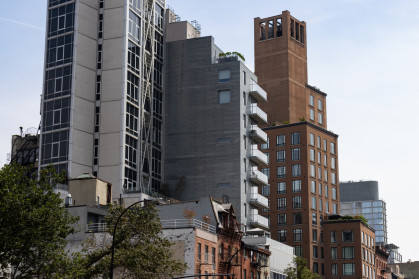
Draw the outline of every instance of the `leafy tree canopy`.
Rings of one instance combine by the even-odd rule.
[[[74,224],[77,220],[62,205],[62,200],[53,190],[56,184],[64,179],[64,175],[56,175],[52,167],[41,171],[38,177],[31,169],[17,165],[5,165],[0,171],[0,269],[11,268],[11,278],[51,278],[58,277],[68,259],[65,249],[67,236],[75,231]]]
[[[172,258],[172,254],[170,249],[171,243],[162,236],[161,225],[160,220],[154,205],[148,205],[144,207],[134,207],[124,213],[118,224],[115,237],[114,278],[134,278],[138,279],[147,278],[168,278],[175,277],[175,275],[184,273],[186,268],[186,264]],[[109,278],[109,274],[111,258],[112,236],[115,224],[118,218],[125,209],[118,206],[111,206],[106,221],[109,228],[109,233],[101,234],[95,234],[84,243],[84,250],[75,257],[75,265],[80,267],[74,270],[79,274],[72,277],[80,276],[83,278]]]
[[[295,257],[292,263],[286,268],[284,272],[287,276],[287,279],[320,279],[321,277],[317,274],[316,273],[312,273],[308,267],[307,269],[307,263],[305,259],[301,257]]]

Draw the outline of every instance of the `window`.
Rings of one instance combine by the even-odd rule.
[[[335,149],[335,143],[331,142],[330,145],[330,150],[331,154],[335,154],[336,150]]]
[[[293,229],[293,240],[296,241],[302,241],[302,229]]]
[[[293,224],[296,225],[302,224],[302,213],[300,212],[295,212],[297,213],[293,213]]]
[[[331,238],[330,242],[332,243],[336,243],[337,241],[337,232],[335,231],[331,231],[330,234],[330,238]]]
[[[277,193],[280,194],[285,194],[286,192],[286,182],[278,182],[277,185]]]
[[[299,164],[296,164],[292,165],[292,175],[293,177],[297,177],[301,175],[301,165]]]
[[[335,185],[336,185],[337,180],[336,179],[336,173],[332,172],[331,175],[331,183]]]
[[[293,181],[292,182],[292,189],[293,193],[297,193],[301,192],[301,180],[295,180]]]
[[[354,247],[342,247],[342,259],[354,259]]]
[[[317,242],[318,240],[318,238],[317,229],[313,229],[312,232],[312,240],[313,242]]]
[[[310,145],[315,146],[315,138],[314,134],[310,133],[309,136],[310,141]]]
[[[332,212],[333,214],[337,214],[337,205],[338,204],[334,203],[332,205]]]
[[[314,96],[313,95],[309,95],[309,104],[310,106],[314,106]]]
[[[312,181],[310,182],[311,186],[311,193],[316,193],[316,182],[314,181]]]
[[[284,197],[282,198],[278,198],[277,201],[277,209],[280,210],[285,210],[286,208],[286,198]]]
[[[301,208],[302,204],[301,200],[301,196],[294,196],[293,198],[292,196],[292,200],[293,202],[292,201],[293,208]]]
[[[331,247],[331,259],[335,259],[339,258],[337,256],[337,247]]]
[[[47,40],[47,49],[46,66],[47,68],[56,66],[72,62],[73,58],[73,41],[74,37],[73,33],[68,35],[62,36]]]
[[[262,186],[262,195],[265,196],[269,196],[270,194],[270,187],[269,185],[266,185]]]
[[[322,113],[318,113],[318,122],[319,124],[323,124],[323,117]]]
[[[219,188],[227,188],[231,187],[231,184],[229,183],[218,183],[217,186]]]
[[[316,177],[316,170],[315,165],[310,165],[310,174],[312,177]]]
[[[209,252],[209,248],[208,245],[205,245],[205,256],[204,254],[205,258],[205,262],[208,263],[209,261],[209,254],[208,256]]]
[[[322,199],[319,199],[319,210],[322,211],[323,211],[323,204]]]
[[[130,11],[129,14],[129,26],[128,30],[129,38],[134,42],[138,44],[140,44],[141,36],[141,23],[140,25],[141,20],[140,19],[134,12]]]
[[[335,200],[337,199],[337,189],[336,188],[332,188],[332,199]]]
[[[336,263],[332,263],[331,266],[331,274],[335,276],[339,275],[338,274],[338,268]]]
[[[269,147],[269,136],[267,139],[267,143],[262,143],[261,145],[261,149],[268,149]]]
[[[212,255],[211,253],[212,259],[212,263],[214,267],[216,263],[215,259],[216,249],[215,247],[214,247],[212,247]]]
[[[286,167],[284,166],[280,166],[278,167],[277,168],[277,178],[285,178],[286,174]]]
[[[317,213],[314,213],[313,211],[312,216],[312,223],[313,225],[317,225]]]
[[[328,182],[328,170],[325,169],[324,172],[324,181],[327,182]]]
[[[285,150],[280,150],[278,151],[277,152],[277,162],[285,162]]]
[[[321,152],[317,152],[318,164],[321,164]]]
[[[331,157],[331,167],[332,169],[336,169],[336,159],[333,157]]]
[[[291,144],[294,145],[299,145],[300,143],[300,133],[292,133],[291,136]]]
[[[342,242],[353,242],[353,231],[351,230],[343,230],[342,233]]]
[[[311,197],[311,208],[313,209],[317,209],[317,202],[316,197]]]
[[[325,196],[326,197],[330,196],[328,194],[328,186],[327,185],[323,186],[325,187],[325,192],[324,190]]]
[[[246,105],[247,102],[246,101],[247,99],[246,92],[243,92],[243,105],[247,106]]]
[[[197,252],[197,257],[198,261],[201,261],[202,257],[201,259],[201,243],[198,243]]]
[[[281,242],[286,242],[286,230],[279,230],[278,233],[278,241]]]
[[[315,161],[315,150],[314,149],[310,149],[310,161],[316,162]]]
[[[325,212],[328,213],[329,213],[329,203],[327,200],[325,203]]]
[[[282,226],[286,225],[286,214],[278,214],[277,217],[278,218],[277,222],[278,226]]]
[[[68,159],[68,138],[69,138],[67,129],[65,131],[50,133],[43,136],[42,143],[42,154],[43,152],[42,160],[42,164],[48,164],[56,162],[65,161]]]
[[[303,252],[302,247],[301,245],[297,245],[295,246],[294,247],[294,254],[297,256],[301,257],[303,256]]]
[[[327,151],[327,140],[325,139],[323,139],[323,147],[324,151]]]
[[[322,185],[323,184],[319,183],[318,190],[319,195],[322,195]]]
[[[276,31],[276,37],[281,37],[282,35],[282,18],[277,18],[276,21],[277,28]]]
[[[270,178],[270,168],[265,168],[261,169],[261,172],[267,176],[269,180]]]
[[[322,177],[322,172],[321,167],[318,167],[318,178],[321,179]]]
[[[246,137],[247,136],[243,135],[243,141],[244,149],[248,148],[247,147],[247,142]],[[269,163],[269,160],[268,161]]]
[[[230,81],[230,70],[226,69],[228,70],[220,70],[218,73],[218,78],[219,82],[225,82]]]
[[[243,114],[243,125],[245,129],[247,125],[247,119],[246,114]]]
[[[73,30],[74,24],[74,11],[75,3],[68,4],[70,5],[63,6],[49,10],[48,21],[48,37],[56,36],[56,35],[65,33]]]
[[[278,135],[276,138],[276,143],[277,147],[281,147],[285,145],[285,135]]]
[[[243,84],[246,84],[247,76],[246,71],[243,71]]]
[[[314,120],[313,121],[315,120],[315,116],[314,111],[313,109],[310,109],[310,120]]]
[[[355,264],[353,263],[343,263],[343,275],[355,275]]]
[[[323,103],[321,99],[318,99],[318,108],[319,110],[323,110]]]
[[[300,148],[295,148],[293,149],[292,150],[292,159],[293,161],[297,161],[300,160]]]
[[[230,90],[222,90],[224,91],[219,91],[218,94],[218,103],[221,104],[230,103]]]
[[[313,246],[313,256],[314,258],[318,258],[318,248],[317,246]],[[313,270],[314,273],[318,273],[318,270]],[[314,268],[314,264],[313,262],[313,266]]]
[[[324,161],[324,166],[327,166],[327,156],[328,155],[324,154],[324,158],[323,163]]]

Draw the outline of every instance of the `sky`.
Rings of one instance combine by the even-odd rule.
[[[327,93],[328,129],[339,135],[339,173],[341,181],[378,180],[381,199],[387,202],[388,242],[398,244],[404,260],[419,260],[419,242],[415,236],[419,229],[419,181],[416,175],[419,165],[418,130],[419,92],[415,82],[419,75],[419,1],[415,0],[263,0],[255,1],[245,0],[213,1],[167,0],[167,4],[184,20],[197,20],[201,25],[202,36],[213,36],[217,45],[224,51],[238,51],[244,55],[249,68],[254,69],[253,40],[253,18],[258,17],[262,18],[280,14],[284,10],[289,10],[292,16],[307,23],[308,75],[309,83]],[[30,127],[38,128],[40,121],[40,98],[42,87],[45,35],[46,0],[22,0],[18,1],[0,1],[0,166],[6,163],[11,146],[11,135],[18,134],[21,125],[24,132]]]

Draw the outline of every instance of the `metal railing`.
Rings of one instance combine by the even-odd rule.
[[[88,233],[93,233],[108,232],[109,230],[109,229],[106,223],[90,223],[92,224],[87,224],[85,232]]]
[[[178,228],[184,228],[191,227],[198,228],[205,231],[215,234],[216,232],[216,227],[210,224],[200,221],[196,219],[172,219],[170,220],[161,220],[162,227],[163,229]]]

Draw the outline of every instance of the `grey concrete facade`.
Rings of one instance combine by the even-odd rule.
[[[250,118],[252,107],[257,106],[257,101],[249,95],[252,81],[256,82],[257,78],[245,65],[238,56],[218,57],[222,51],[215,45],[213,37],[203,37],[184,40],[173,41],[166,44],[166,58],[167,66],[165,70],[166,78],[166,107],[165,146],[166,154],[164,166],[165,170],[165,177],[164,182],[169,195],[181,200],[189,200],[211,195],[212,197],[223,199],[223,202],[232,203],[238,215],[238,221],[249,228],[250,218],[258,219],[264,223],[267,229],[267,219],[258,215],[257,208],[250,205],[251,191],[251,186],[258,187],[249,180],[250,172],[257,173],[257,165],[250,160],[252,149],[252,141],[249,136],[253,126],[256,122]],[[227,79],[219,76],[222,69],[229,73]],[[224,100],[221,95],[228,91],[228,98]],[[266,199],[255,192],[255,196],[260,199]],[[261,154],[262,159],[267,159],[265,154]],[[265,176],[260,173],[260,177]]]

